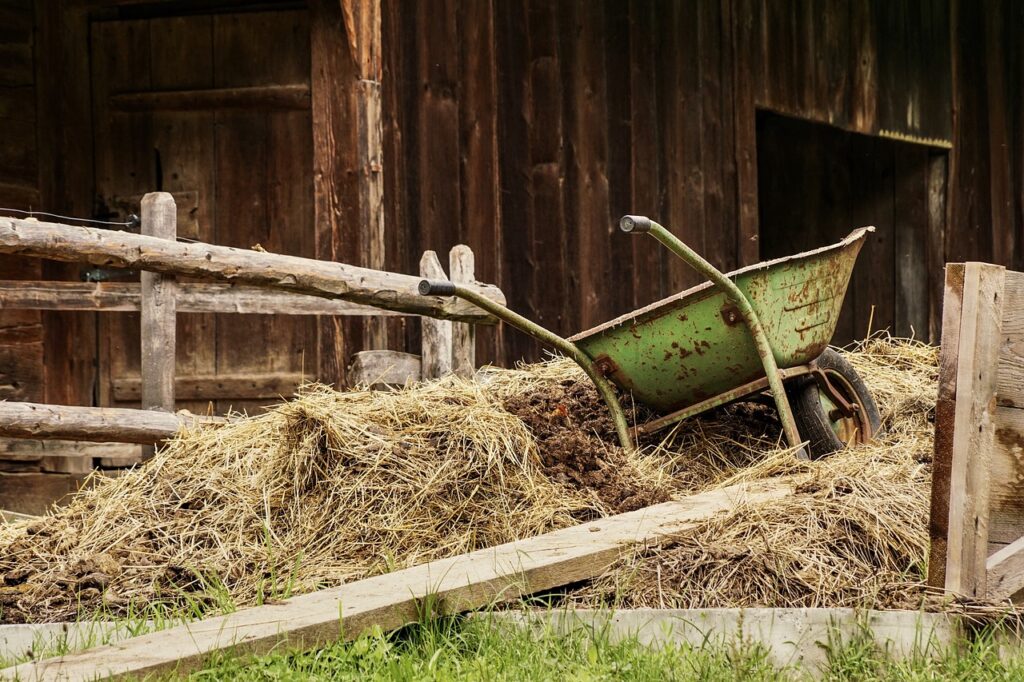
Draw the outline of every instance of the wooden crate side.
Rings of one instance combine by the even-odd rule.
[[[941,589],[945,584],[946,555],[949,524],[950,469],[952,458],[952,441],[956,393],[956,362],[959,351],[959,336],[963,289],[964,267],[962,263],[953,263],[946,266],[943,303],[942,340],[938,386],[929,531],[931,541],[928,574],[928,584]]]
[[[1000,351],[998,381],[998,400],[1000,405],[1024,409],[1024,273],[1007,271],[1004,290],[1003,344]]]
[[[955,356],[951,348],[945,349],[940,364],[940,390],[945,403],[941,415],[937,412],[936,440],[939,447],[947,447],[946,440],[950,440],[948,453],[936,453],[948,457],[948,506],[944,582],[947,591],[974,597],[983,597],[986,589],[986,562],[988,554],[989,505],[991,475],[990,461],[994,438],[993,413],[996,403],[996,379],[999,349],[1002,341],[1002,311],[1005,271],[1002,267],[978,263],[966,263],[964,269],[959,331]],[[950,374],[955,369],[955,395],[950,416],[948,403]]]

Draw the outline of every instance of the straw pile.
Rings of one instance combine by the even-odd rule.
[[[799,464],[780,449],[747,468],[734,467],[738,454],[758,445],[748,442],[710,448],[716,459],[725,463],[711,487],[783,474],[805,474],[796,494],[776,503],[742,505],[688,533],[634,553],[593,584],[569,596],[572,603],[589,605],[612,604],[622,607],[820,607],[873,606],[877,608],[916,608],[936,605],[922,586],[928,542],[927,527],[937,366],[937,349],[921,344],[874,338],[847,356],[872,390],[883,417],[884,435],[874,444],[841,451],[821,461]],[[771,449],[772,441],[763,441],[759,452]]]
[[[191,431],[172,441],[148,464],[116,479],[101,479],[66,507],[41,520],[0,528],[0,622],[59,620],[102,610],[122,614],[165,603],[209,608],[257,603],[520,538],[750,478],[802,472],[806,479],[800,494],[771,508],[743,507],[672,543],[639,553],[600,580],[569,597],[573,602],[636,605],[844,605],[885,590],[907,596],[906,584],[920,578],[925,549],[931,427],[926,416],[934,400],[936,352],[924,345],[879,339],[850,355],[878,398],[889,433],[880,444],[843,453],[821,463],[797,464],[780,445],[779,426],[770,408],[743,403],[685,423],[667,436],[645,442],[641,455],[626,456],[617,446],[611,421],[592,387],[572,363],[559,359],[514,370],[491,370],[474,382],[450,378],[393,392],[337,392],[322,386],[307,386],[297,398],[256,417]]]
[[[610,424],[593,419],[597,431],[580,435],[574,448],[562,432],[582,432],[580,420],[600,411],[595,396],[577,388],[577,370],[562,360],[515,371],[493,371],[482,383],[451,378],[394,392],[353,391],[340,393],[323,386],[307,386],[298,398],[260,415],[223,426],[194,430],[173,440],[146,465],[116,479],[101,479],[77,496],[69,506],[30,524],[0,527],[0,622],[63,620],[102,608],[121,615],[164,601],[196,607],[250,604],[543,533],[607,514],[638,508],[669,498],[659,472],[602,441],[615,436]],[[544,426],[550,438],[562,438],[560,452],[542,459],[528,422]],[[507,401],[523,414],[522,419],[502,406]]]

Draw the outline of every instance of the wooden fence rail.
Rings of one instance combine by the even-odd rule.
[[[225,418],[137,409],[66,406],[18,402],[0,401],[0,436],[44,440],[70,440],[150,444],[158,443],[175,435],[181,428],[197,424],[225,422]]]
[[[384,309],[464,322],[494,323],[494,317],[458,298],[422,296],[417,291],[418,277],[363,268],[346,264],[214,245],[201,242],[182,243],[150,236],[85,227],[71,226],[25,219],[0,218],[0,253],[147,271],[170,275],[197,277],[273,288],[296,293],[345,300]],[[506,299],[497,287],[472,282],[469,286],[488,298],[504,304]]]
[[[139,400],[145,409],[71,407],[25,403],[0,403],[0,437],[143,444],[143,453],[151,452],[150,446],[171,436],[185,423],[210,419],[174,414],[175,399],[228,398],[241,387],[248,398],[287,395],[304,379],[297,375],[214,375],[207,377],[175,377],[176,313],[215,313],[372,316],[421,315],[424,330],[421,356],[384,350],[356,353],[350,373],[353,383],[381,385],[441,376],[453,371],[466,376],[475,370],[473,324],[495,322],[489,314],[456,298],[423,297],[417,292],[419,277],[267,252],[176,241],[176,207],[171,194],[160,192],[142,196],[142,235],[0,216],[0,253],[141,270],[141,283],[0,281],[0,309],[124,312],[141,311],[141,376],[115,379],[111,393],[117,400]],[[449,268],[454,280],[504,304],[504,296],[498,288],[474,281],[472,250],[460,245],[450,253]],[[433,251],[423,255],[428,266],[421,274],[444,279],[445,272]],[[78,448],[69,451],[69,460],[83,460],[62,470],[82,474],[89,450]],[[178,275],[213,279],[221,282],[176,282]]]

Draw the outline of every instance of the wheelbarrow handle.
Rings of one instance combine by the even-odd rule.
[[[418,292],[420,295],[445,296],[451,296],[456,295],[456,285],[448,280],[431,280],[423,279],[418,286]]]
[[[531,321],[506,307],[481,295],[473,290],[445,280],[429,280],[425,279],[420,281],[417,288],[419,295],[456,296],[471,303],[538,340],[557,349],[578,364],[594,383],[600,395],[609,408],[622,447],[628,452],[634,451],[635,447],[627,420],[609,381],[602,373],[591,358],[572,342]]]
[[[625,215],[620,219],[619,226],[622,231],[628,233],[648,233],[682,260],[717,286],[737,308],[753,339],[771,388],[788,443],[796,449],[802,442],[797,429],[790,405],[786,396],[772,347],[752,303],[734,282],[660,224],[645,216]]]
[[[645,233],[650,232],[652,224],[651,219],[645,216],[631,215],[624,215],[619,222],[620,230],[626,233]]]

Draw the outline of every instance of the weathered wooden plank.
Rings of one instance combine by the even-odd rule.
[[[628,288],[607,286],[612,280],[612,238],[625,236],[616,234],[616,226],[610,219],[608,174],[607,85],[604,57],[606,48],[604,27],[605,7],[600,2],[564,5],[562,32],[567,48],[563,56],[564,84],[575,105],[566,108],[567,144],[574,152],[567,157],[566,196],[566,222],[575,226],[566,257],[567,269],[560,277],[577,276],[579,285],[569,290],[573,296],[559,323],[543,322],[549,329],[564,334],[594,326],[608,319],[607,311],[627,311]],[[538,229],[549,229],[544,216],[536,215]],[[547,287],[537,295],[548,296]]]
[[[929,231],[928,198],[929,165],[928,150],[922,146],[893,144],[892,149],[895,157],[894,188],[893,194],[894,210],[893,228],[894,232],[895,278],[894,331],[897,336],[927,340],[929,320],[929,252]]]
[[[546,2],[531,2],[527,5],[528,87],[528,139],[529,175],[527,181],[530,220],[521,227],[526,233],[526,248],[530,254],[528,279],[523,282],[528,302],[525,311],[540,324],[559,333],[565,334],[576,328],[573,283],[571,273],[577,272],[575,247],[578,222],[570,217],[566,188],[568,177],[567,159],[578,146],[566,139],[567,123],[563,102],[564,92],[568,84],[563,78],[567,54],[573,49],[574,41],[559,40],[559,30],[576,31],[575,25],[559,25],[567,20],[558,14],[570,5]]]
[[[93,459],[111,458],[124,459],[133,458],[137,460],[141,454],[141,445],[110,442],[88,442],[57,440],[34,440],[14,438],[0,438],[0,461],[40,462],[43,470],[48,470],[47,461],[74,459],[84,460],[91,466]]]
[[[992,601],[1004,601],[1024,587],[1024,536],[1020,536],[1017,540],[997,551],[988,558],[986,566],[987,574],[987,588],[986,599]]]
[[[964,285],[964,264],[951,262],[945,269],[940,361],[935,419],[936,426],[935,433],[929,520],[930,550],[927,581],[931,587],[945,588],[950,511],[950,493],[953,453],[953,428],[956,409],[957,379],[957,361],[960,350],[960,326]]]
[[[992,455],[990,499],[990,527],[989,532],[990,546],[1011,543],[1024,535],[1024,409],[1000,406],[994,410],[994,437]]]
[[[423,379],[433,379],[452,373],[453,346],[453,331],[451,322],[424,317],[421,321],[421,341],[422,375]],[[423,278],[432,279],[448,279],[435,252],[429,250],[424,252],[420,262],[420,273]]]
[[[408,275],[378,271],[344,264],[201,243],[177,243],[129,233],[0,217],[0,252],[73,262],[86,262],[107,267],[134,268],[162,273],[206,277],[270,287],[300,293],[342,299],[398,311],[429,315],[445,319],[482,322],[491,319],[486,313],[455,298],[420,296],[416,288],[421,279]],[[496,287],[477,283],[472,286],[487,298],[504,303],[504,297]]]
[[[1004,294],[1003,343],[1000,351],[998,379],[998,400],[1001,405],[1024,408],[1024,273],[1007,271]]]
[[[986,590],[985,562],[988,554],[991,471],[994,434],[993,422],[999,347],[1001,340],[1004,271],[1001,267],[972,262],[964,265],[964,280],[956,372],[956,397],[952,423],[937,424],[937,430],[953,427],[949,493],[949,516],[945,586],[947,591],[977,598],[984,597]],[[941,361],[940,367],[948,367],[948,361]]]
[[[475,326],[468,323],[452,323],[452,371],[459,376],[469,377],[473,375],[476,369],[476,349]],[[473,251],[467,246],[460,244],[452,248],[449,254],[449,270],[452,281],[461,284],[471,284],[475,279],[475,263]]]
[[[420,356],[403,352],[386,350],[361,351],[355,354],[347,375],[348,382],[353,386],[362,385],[377,389],[387,388],[395,386],[403,386],[409,382],[419,381],[422,375],[421,360]]]
[[[409,26],[415,57],[411,64],[413,69],[409,75],[416,82],[414,118],[415,144],[410,162],[415,164],[417,181],[413,196],[422,246],[443,252],[459,241],[461,198],[456,188],[461,184],[459,149],[459,132],[457,88],[459,70],[458,57],[458,41],[451,38],[458,33],[456,0],[437,0],[435,4],[415,3],[408,6],[415,19]]]
[[[460,87],[459,100],[459,124],[461,128],[461,199],[463,236],[475,255],[477,275],[482,281],[500,282],[502,274],[501,261],[503,237],[501,209],[498,138],[499,116],[497,61],[498,42],[495,33],[495,0],[470,0],[462,3],[459,48]],[[499,325],[478,336],[478,346],[484,362],[493,362],[503,354],[503,326]],[[503,154],[511,151],[503,148]]]
[[[522,540],[292,598],[279,604],[251,608],[79,653],[5,669],[0,675],[22,679],[78,681],[108,676],[122,678],[171,671],[182,674],[199,667],[211,653],[226,648],[258,654],[284,646],[305,649],[356,636],[373,625],[388,631],[418,619],[424,599],[432,597],[440,613],[453,613],[481,607],[497,599],[510,599],[597,576],[632,546],[690,530],[702,522],[743,503],[766,503],[792,494],[795,485],[787,479],[768,482],[741,484]]]
[[[359,201],[361,233],[362,238],[360,260],[361,265],[381,270],[385,269],[385,219],[383,201],[384,190],[383,167],[383,143],[381,87],[379,80],[361,80],[358,92],[358,141],[360,172],[359,177]],[[388,347],[388,331],[384,321],[371,319],[365,322],[363,346],[372,349],[383,349]],[[374,29],[361,37],[360,43],[372,42],[374,53],[379,53],[381,36],[379,20]],[[379,0],[373,0],[361,4],[379,7]]]
[[[175,300],[175,283],[173,275],[148,272],[142,272],[141,277],[141,400],[143,409],[155,409],[174,413],[175,401],[174,391],[176,323]],[[166,192],[146,194],[142,201],[142,234],[155,238],[174,241],[176,236],[176,208],[172,197]]]
[[[315,161],[310,112],[294,110],[264,111],[250,109],[217,112],[215,190],[218,243],[247,248],[257,243],[270,252],[308,258],[315,256],[315,226],[311,169]],[[230,87],[301,82],[310,78],[310,15],[304,11],[289,10],[213,16],[215,87]],[[245,316],[229,320],[218,320],[216,331],[216,373],[294,372],[313,367],[318,348],[315,337],[316,320],[291,317]],[[263,405],[235,400],[217,402],[217,411],[258,409]],[[264,349],[256,354],[243,350],[255,347]],[[343,42],[344,34],[339,30],[335,40]]]
[[[24,438],[0,438],[0,466],[9,462],[19,462],[35,464],[37,470],[64,473],[87,473],[92,470],[95,460],[106,461],[114,461],[135,463],[141,461],[143,445],[135,443],[107,442],[83,442],[76,440],[31,440]]]
[[[500,58],[497,68],[498,80],[500,150],[498,179],[502,224],[509,227],[502,230],[502,281],[516,283],[515,287],[509,289],[509,306],[530,319],[539,319],[527,285],[533,278],[531,259],[523,256],[531,251],[529,237],[535,218],[530,190],[531,166],[530,150],[531,128],[531,80],[528,7],[526,3],[495,2],[494,7],[500,18],[495,30],[496,51]],[[540,358],[539,346],[527,336],[499,325],[500,332],[504,337],[504,357],[510,360]],[[564,226],[566,240],[570,239],[574,228],[570,222]]]
[[[297,388],[312,378],[299,372],[282,372],[278,373],[228,374],[222,373],[207,375],[176,376],[174,390],[178,400],[200,400],[263,399],[290,397],[294,395]],[[142,382],[138,377],[124,377],[113,380],[112,395],[115,401],[124,402],[141,400]]]
[[[939,343],[942,329],[943,267],[946,259],[945,255],[947,200],[947,158],[945,154],[934,154],[929,157],[927,199],[928,220],[927,237],[928,241],[927,254],[928,291],[929,305],[929,329],[928,342]]]
[[[252,286],[212,283],[178,282],[176,288],[176,310],[180,313],[218,313],[296,315],[377,316],[406,316],[406,313],[353,303],[340,299],[330,299]],[[35,310],[133,312],[141,310],[140,284],[128,282],[65,282],[0,280],[0,307],[6,310]]]
[[[173,414],[148,410],[62,406],[22,402],[0,402],[0,436],[20,438],[151,444],[170,438],[182,428],[204,423],[221,423],[224,419],[181,413]]]
[[[77,491],[83,482],[84,476],[73,474],[51,473],[18,473],[0,472],[0,497],[7,511],[27,515],[39,516],[47,513],[53,504],[60,504],[71,494]]]
[[[657,55],[650,43],[659,15],[658,8],[652,3],[634,1],[630,3],[629,34],[630,62],[630,154],[630,213],[652,216],[660,216],[662,192],[659,157],[661,133],[658,122]],[[663,263],[664,249],[652,239],[628,239],[628,248],[632,248],[633,282],[633,307],[639,308],[666,296],[666,270]]]
[[[42,2],[35,4],[36,68],[38,74],[62,74],[60,78],[40,77],[37,86],[37,103],[39,119],[40,197],[32,206],[46,206],[68,215],[89,217],[95,209],[97,165],[94,156],[98,147],[93,116],[92,99],[98,95],[91,73],[92,58],[82,58],[90,53],[90,40],[99,41],[99,33],[90,33],[94,26],[83,9],[69,7],[67,3]],[[99,325],[94,314],[43,313],[45,341],[44,346],[46,374],[44,401],[62,404],[90,404],[94,398],[98,384],[97,339]],[[43,276],[49,279],[77,279],[79,271],[78,264],[43,262]],[[120,41],[116,41],[117,50],[122,48]]]
[[[379,179],[366,176],[370,138],[365,136],[365,146],[360,147],[360,130],[370,134],[366,90],[380,87],[364,85],[363,81],[379,81],[382,54],[379,50],[380,22],[379,2],[359,0],[314,0],[309,3],[312,71],[314,202],[317,259],[363,264],[372,247],[376,259],[379,244],[370,244],[379,236],[383,223],[375,224],[372,231],[361,222],[364,215],[375,210],[372,206],[363,206],[364,200],[371,200]],[[361,320],[320,319],[317,326],[320,380],[330,383],[342,383],[349,356],[366,346],[366,327]],[[372,327],[371,335],[379,339],[380,328]]]
[[[119,93],[111,96],[110,104],[113,111],[128,112],[177,111],[193,111],[235,109],[288,110],[306,110],[311,108],[310,86],[304,82],[299,84],[270,85],[230,88],[214,88],[194,90],[151,91]]]

